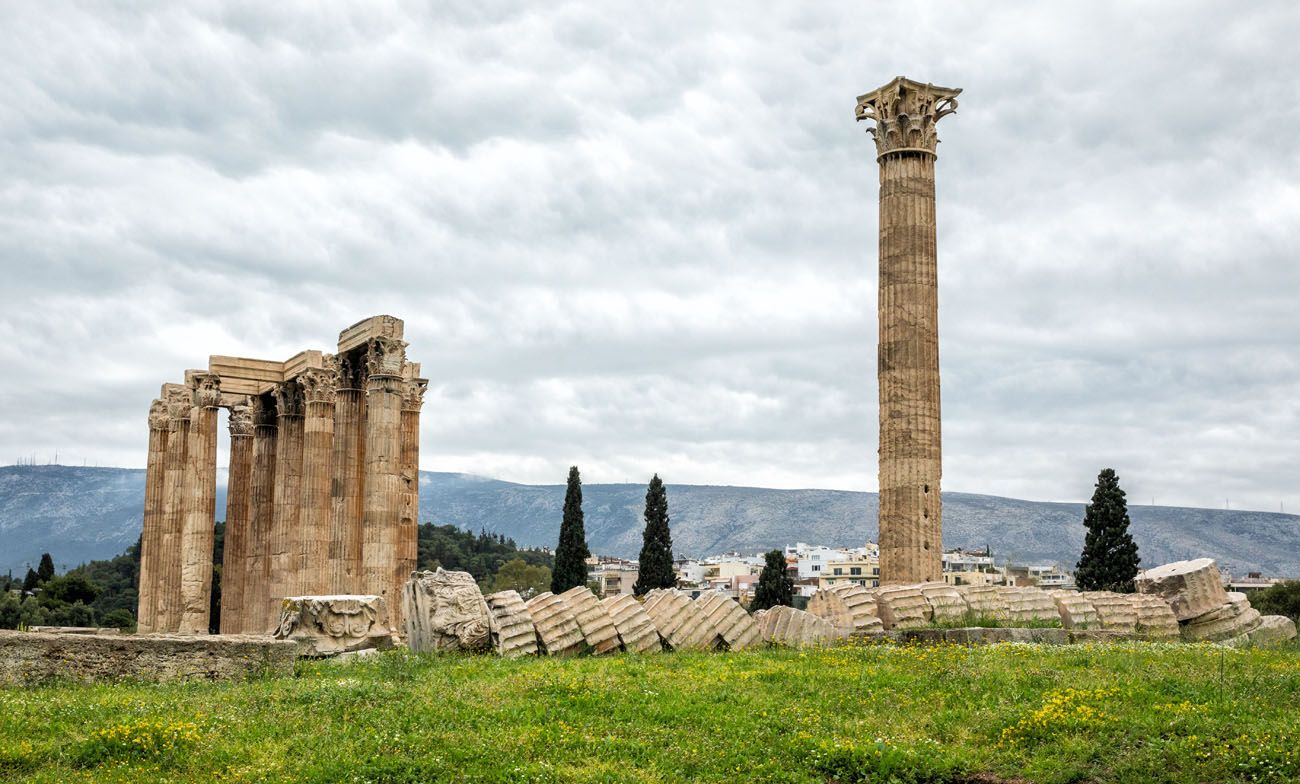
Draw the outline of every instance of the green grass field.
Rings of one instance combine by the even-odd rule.
[[[607,782],[997,782],[1176,782],[1300,780],[1300,651],[1229,650],[1203,645],[1125,643],[1069,646],[1000,645],[978,648],[869,645],[810,651],[768,650],[731,654],[674,654],[504,661],[490,656],[416,656],[396,651],[361,663],[302,663],[297,677],[234,683],[52,685],[29,689],[0,689],[0,781]]]

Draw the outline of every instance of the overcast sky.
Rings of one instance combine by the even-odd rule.
[[[1047,500],[1086,500],[1100,467],[1116,467],[1133,502],[1300,511],[1300,26],[1300,5],[1279,2],[823,3],[291,3],[3,2],[0,11],[0,460],[144,466],[148,407],[159,386],[216,353],[283,359],[305,348],[330,349],[342,327],[379,312],[405,318],[410,355],[432,380],[422,419],[422,467],[557,484],[575,462],[588,482],[645,481],[656,470],[671,482],[876,490],[876,297],[877,171],[872,140],[853,119],[854,97],[900,75],[964,89],[959,111],[939,124],[938,205],[945,489]]]

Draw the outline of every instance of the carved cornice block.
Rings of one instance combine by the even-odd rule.
[[[280,621],[273,635],[276,639],[289,639],[309,644],[316,655],[325,656],[356,650],[392,647],[392,636],[380,622],[385,617],[385,605],[382,597],[370,595],[291,596],[283,600]]]
[[[486,650],[491,645],[489,608],[472,575],[466,572],[439,569],[435,571],[413,572],[403,589],[404,613],[408,645],[414,652],[459,650],[470,651]]]

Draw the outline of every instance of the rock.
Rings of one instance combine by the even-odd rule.
[[[1096,609],[1084,595],[1076,591],[1062,590],[1048,592],[1055,603],[1064,628],[1069,629],[1077,629],[1100,628]]]
[[[809,600],[807,611],[827,621],[844,635],[856,635],[882,631],[884,626],[877,614],[877,607],[874,595],[861,585],[841,583],[817,591]]]
[[[1297,628],[1295,623],[1290,617],[1273,615],[1261,617],[1258,625],[1248,635],[1250,644],[1256,647],[1279,647],[1296,638],[1297,634]]]
[[[1136,614],[1135,633],[1138,638],[1148,640],[1177,640],[1181,637],[1179,624],[1169,604],[1161,597],[1149,594],[1126,594],[1126,598],[1133,606]]]
[[[612,620],[599,599],[587,586],[578,586],[558,595],[559,599],[567,604],[573,614],[587,645],[593,653],[599,655],[620,651],[621,642]]]
[[[886,630],[917,628],[929,624],[931,607],[918,585],[891,585],[876,589],[875,596],[877,606],[883,626]]]
[[[404,616],[408,645],[414,652],[445,651],[483,651],[491,647],[489,610],[475,580],[468,572],[438,569],[434,571],[413,572],[403,587]]]
[[[754,646],[763,642],[761,634],[751,617],[735,600],[714,591],[706,591],[694,600],[717,631],[729,651],[737,651]]]
[[[625,650],[642,653],[662,651],[663,646],[654,624],[640,602],[631,594],[622,594],[605,598],[602,602],[611,618]]]
[[[550,592],[542,592],[525,603],[532,617],[542,652],[548,655],[574,655],[586,649],[586,643],[575,616],[566,603]]]
[[[1248,634],[1256,629],[1261,623],[1261,617],[1258,611],[1251,607],[1245,594],[1237,592],[1226,592],[1227,602],[1184,623],[1181,630],[1183,639],[1190,641],[1221,641]]]
[[[492,644],[498,655],[510,658],[536,654],[538,650],[537,635],[532,617],[525,602],[517,591],[509,590],[490,594],[484,598],[489,608],[490,620],[490,632]]]
[[[764,641],[774,644],[792,647],[812,647],[824,645],[842,638],[842,633],[824,619],[807,612],[784,606],[776,606],[762,613],[758,620],[758,625]]]
[[[654,589],[647,594],[644,608],[654,624],[665,646],[673,650],[704,650],[718,647],[720,636],[717,629],[700,608],[688,595],[675,589]]]
[[[292,640],[306,644],[312,655],[325,656],[370,648],[387,648],[392,646],[392,634],[381,621],[385,618],[385,604],[382,597],[372,595],[291,596],[282,601],[280,619],[272,636],[276,639]]]
[[[1010,623],[1017,624],[1062,622],[1060,612],[1053,597],[1043,590],[1033,587],[1008,587],[1001,593],[1006,607],[1006,616]]]
[[[1097,613],[1099,629],[1117,631],[1131,636],[1136,632],[1137,613],[1132,603],[1128,600],[1126,595],[1110,592],[1099,591],[1095,592],[1084,592],[1083,596],[1092,604]]]
[[[954,587],[942,582],[921,583],[920,589],[924,597],[930,606],[930,619],[935,622],[960,621],[968,615],[969,608],[964,598]]]
[[[1227,603],[1227,598],[1220,574],[1212,559],[1203,558],[1162,565],[1139,573],[1135,579],[1135,586],[1139,593],[1159,596],[1169,603],[1178,621],[1189,621]]]

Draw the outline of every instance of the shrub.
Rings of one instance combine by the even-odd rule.
[[[844,743],[821,743],[811,751],[810,757],[815,769],[833,781],[845,784],[941,784],[956,780],[963,772],[961,763],[949,756],[939,744],[933,741],[923,741],[914,746],[892,745],[879,738],[868,744]]]
[[[1266,589],[1253,592],[1249,595],[1250,604],[1263,615],[1282,615],[1287,616],[1300,623],[1300,580],[1292,580],[1273,585]]]
[[[193,722],[153,720],[144,719],[110,726],[93,732],[77,749],[74,756],[79,764],[89,767],[115,761],[145,761],[171,767],[186,757],[201,738],[199,727]]]

